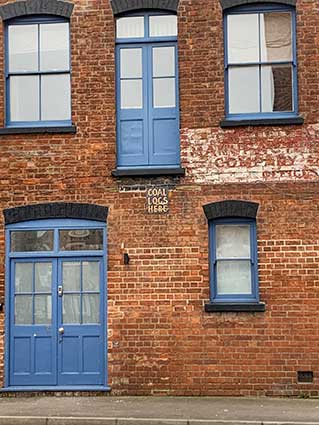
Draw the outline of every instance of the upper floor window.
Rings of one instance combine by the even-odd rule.
[[[15,19],[9,22],[6,29],[6,121],[8,126],[31,126],[66,125],[71,123],[70,69],[70,51],[69,22],[66,18],[39,16]]]
[[[179,167],[180,161],[179,134],[178,77],[177,46],[177,19],[176,15],[166,13],[146,12],[121,17],[116,20],[117,60],[116,64],[117,72],[117,164],[118,168],[172,167]]]
[[[224,17],[226,102],[226,116],[231,119],[256,118],[282,118],[297,115],[297,84],[295,11],[294,7],[278,4],[265,3],[256,5],[236,7],[226,12]]]

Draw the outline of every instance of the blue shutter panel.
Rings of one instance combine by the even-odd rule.
[[[149,155],[150,165],[161,166],[178,166],[180,162],[179,123],[178,86],[178,78],[177,47],[176,43],[162,43],[159,45],[153,45],[149,46],[148,55],[148,61],[149,65],[148,74],[148,83],[150,88],[149,105],[149,113],[150,117],[149,122]],[[155,78],[156,74],[153,68],[153,51],[163,47],[174,48],[174,71],[168,72],[166,76],[164,71],[162,78]],[[156,103],[157,97],[155,91],[155,83],[164,84],[164,95],[160,100],[165,102],[167,100],[167,107],[157,107]],[[174,86],[171,90],[165,88]]]
[[[146,47],[139,45],[123,45],[117,48],[117,116],[118,150],[117,154],[118,158],[118,166],[122,167],[129,166],[146,166],[148,163],[148,129],[147,106],[147,85],[144,78],[146,65]],[[122,108],[121,105],[123,93],[123,85],[128,84],[134,79],[121,79],[121,51],[130,48],[137,48],[142,50],[142,74],[141,78],[137,79],[142,85],[142,108]]]

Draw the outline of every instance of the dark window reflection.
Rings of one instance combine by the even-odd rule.
[[[103,229],[79,229],[81,230],[73,229],[70,230],[63,230],[59,231],[59,238],[60,250],[64,251],[68,250],[69,251],[94,250],[103,250]]]
[[[49,230],[39,230],[37,231],[15,231],[11,232],[11,251],[14,252],[41,251],[53,251],[53,231]]]

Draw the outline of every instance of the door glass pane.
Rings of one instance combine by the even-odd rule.
[[[293,109],[293,94],[292,71],[292,65],[276,65],[268,66],[268,65],[261,68],[262,98],[262,112],[291,112]]]
[[[177,36],[177,16],[175,15],[160,15],[156,16],[150,16],[149,20],[150,30],[150,36],[152,37],[163,36]]]
[[[41,251],[53,251],[53,231],[49,230],[40,230],[38,231],[15,231],[11,232],[11,251],[14,252]]]
[[[268,13],[260,14],[260,33],[261,55],[261,59],[263,62],[286,61],[292,61],[292,15],[288,12],[281,13],[275,12]]]
[[[38,32],[37,25],[9,25],[8,29],[9,47],[9,71],[11,72],[38,71]]]
[[[40,119],[39,112],[39,76],[14,76],[10,78],[10,117],[11,121],[36,121]]]
[[[143,107],[142,94],[142,80],[121,80],[121,109],[140,109]]]
[[[83,294],[82,301],[82,322],[85,323],[98,323],[100,322],[99,317],[99,306],[100,296],[97,294]]]
[[[229,68],[229,113],[256,113],[260,111],[260,107],[259,103],[260,99],[259,94],[259,68],[255,66],[249,67],[233,67]]]
[[[55,23],[53,24],[40,24],[40,68],[42,71],[67,70],[69,69],[69,23]]]
[[[70,83],[70,74],[63,74],[61,75],[43,75],[41,78],[41,120],[69,120],[71,117]]]
[[[79,262],[69,262],[65,261],[62,263],[62,267],[63,273],[62,271],[63,287],[64,291],[80,291],[81,285],[80,286],[81,272],[81,263]]]
[[[118,38],[139,38],[144,37],[144,18],[145,17],[142,16],[138,17],[125,17],[117,19],[116,24],[117,39]]]
[[[49,295],[35,295],[34,304],[34,323],[37,324],[51,324],[51,310],[52,312],[51,303],[51,296]]]
[[[63,323],[67,323],[69,324],[76,323],[80,323],[80,296],[78,295],[64,294],[63,297]]]
[[[120,49],[120,61],[121,65],[120,70],[120,78],[137,78],[142,77],[142,48],[133,48],[131,49]]]
[[[80,250],[103,250],[103,229],[72,229],[70,230],[63,230],[59,231],[59,238],[60,250],[64,251],[67,250],[73,251]]]
[[[48,262],[38,262],[40,263],[35,263],[35,292],[51,292],[52,272],[52,263]]]
[[[242,14],[240,15],[230,15],[227,17],[228,31],[227,38],[228,36],[228,47],[227,51],[228,55],[228,63],[236,63],[259,62],[259,42],[258,19],[258,14]]]
[[[100,289],[100,271],[99,262],[95,261],[85,261],[82,263],[83,281],[82,283],[83,287],[83,291],[99,291]]]
[[[32,324],[32,296],[30,295],[17,295],[15,298],[15,324],[18,325],[23,325]]]
[[[251,294],[251,266],[250,261],[235,261],[217,261],[217,292],[219,295],[236,294]]]
[[[250,225],[216,225],[216,254],[217,258],[235,258],[246,257],[250,258]]]
[[[154,108],[163,108],[174,107],[176,106],[175,89],[175,78],[163,78],[159,79],[153,79],[153,104]]]
[[[162,77],[175,76],[175,47],[161,47],[159,48],[153,48],[153,77]]]
[[[33,267],[33,263],[24,263],[20,262],[22,263],[16,263],[15,266],[15,293],[26,292],[32,292]]]

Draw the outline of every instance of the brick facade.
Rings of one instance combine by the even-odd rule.
[[[28,134],[0,135],[0,210],[31,204],[57,202],[90,203],[108,207],[108,341],[109,383],[113,394],[194,395],[319,395],[319,279],[318,275],[319,261],[318,199],[319,187],[319,41],[317,0],[297,0],[297,27],[299,110],[305,124],[297,126],[252,126],[224,129],[219,127],[224,115],[224,83],[222,9],[218,0],[180,0],[178,9],[181,140],[181,164],[186,170],[185,177],[116,178],[110,175],[116,164],[114,18],[110,1],[75,0],[71,21],[72,63],[72,120],[76,127],[76,134]],[[203,308],[209,296],[208,227],[203,205],[228,199],[245,200],[260,203],[257,218],[260,298],[266,305],[266,312],[206,313]],[[146,214],[146,189],[153,185],[165,185],[169,190],[169,214]],[[4,217],[0,215],[0,303],[4,297]],[[5,311],[0,313],[0,384],[3,382]],[[0,75],[0,127],[4,124],[5,99],[3,71]],[[297,383],[297,371],[314,371],[314,381],[310,384]],[[124,264],[123,253],[129,254],[129,264]],[[0,48],[0,63],[3,64],[4,50]],[[0,44],[3,47],[3,29],[1,25]]]

